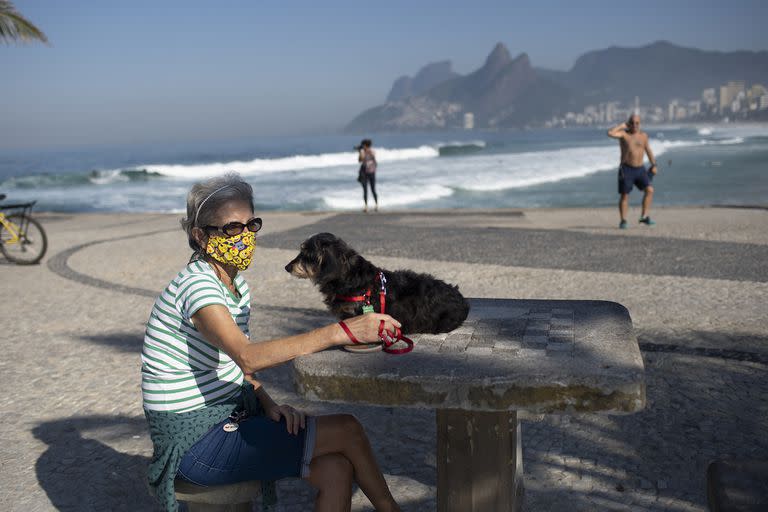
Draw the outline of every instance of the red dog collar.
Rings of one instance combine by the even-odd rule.
[[[366,305],[367,306],[372,308],[371,299],[372,291],[369,287],[363,294],[355,296],[335,296],[334,300],[345,302],[364,302],[364,313]],[[380,303],[380,313],[386,313],[386,278],[381,270],[378,271],[377,279],[380,289],[379,293]]]

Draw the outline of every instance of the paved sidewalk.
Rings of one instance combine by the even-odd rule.
[[[712,458],[729,455],[768,459],[768,340],[765,325],[768,290],[768,212],[759,209],[657,209],[658,227],[616,230],[613,210],[554,210],[337,214],[264,213],[265,225],[253,267],[244,274],[253,291],[252,336],[255,341],[297,333],[330,321],[317,291],[308,282],[294,279],[283,270],[305,236],[324,230],[337,233],[378,265],[428,272],[458,285],[466,296],[482,297],[604,299],[624,303],[632,315],[645,360],[648,398],[647,410],[630,416],[581,415],[536,417],[522,422],[527,511],[636,510],[705,511],[705,467]],[[22,267],[0,262],[2,346],[4,356],[0,362],[0,511],[155,510],[143,480],[151,448],[141,408],[139,358],[144,324],[155,296],[185,263],[189,255],[176,215],[78,215],[50,214],[41,217],[50,237],[50,251],[40,266]],[[365,425],[395,495],[407,512],[435,510],[435,421],[433,412],[309,403],[295,395],[288,365],[262,372],[259,378],[276,398],[318,414],[343,411],[355,413]],[[312,490],[301,480],[280,482],[281,510],[311,511]],[[372,510],[367,499],[357,490],[352,510]]]

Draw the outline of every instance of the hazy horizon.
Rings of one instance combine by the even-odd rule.
[[[470,7],[454,2],[389,3],[385,6],[364,6],[353,2],[295,3],[290,7],[262,6],[243,1],[211,4],[199,2],[132,2],[129,7],[74,0],[66,3],[16,0],[14,6],[48,35],[51,45],[9,45],[0,47],[0,64],[6,72],[0,86],[2,97],[0,148],[6,150],[27,148],[228,139],[278,135],[334,133],[361,111],[383,102],[396,78],[414,74],[430,61],[451,60],[455,71],[464,75],[478,68],[496,43],[503,42],[514,56],[525,51],[535,67],[568,71],[580,54],[613,46],[639,47],[662,39],[681,46],[720,51],[768,50],[768,36],[758,24],[768,17],[768,7],[757,1],[724,2],[688,1],[671,4],[651,0],[631,10],[603,2],[586,2],[576,8],[565,2],[539,2],[529,7],[512,7],[500,1],[477,2]]]

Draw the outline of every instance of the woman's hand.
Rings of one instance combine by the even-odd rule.
[[[288,405],[279,405],[275,404],[264,411],[271,420],[280,421],[281,416],[286,419],[287,429],[288,432],[295,435],[298,434],[300,429],[304,429],[306,426],[306,418],[304,413],[295,409]]]
[[[361,343],[371,343],[381,341],[379,337],[379,330],[381,321],[384,320],[384,330],[394,332],[401,327],[401,323],[396,320],[387,314],[373,313],[366,313],[343,321],[354,338]],[[345,332],[342,332],[342,342],[338,344],[345,345],[353,344],[354,340]],[[343,331],[343,329],[339,324],[338,329]]]

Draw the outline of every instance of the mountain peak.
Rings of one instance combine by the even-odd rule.
[[[491,53],[487,57],[484,67],[490,68],[498,70],[513,61],[510,53],[506,46],[500,42],[495,45],[495,46]]]
[[[406,76],[402,76],[394,83],[386,101],[395,101],[422,94],[437,85],[460,75],[452,70],[452,65],[450,60],[444,60],[428,64],[419,70],[414,77]]]
[[[647,48],[660,48],[664,49],[673,48],[682,48],[682,47],[671,42],[667,40],[658,40],[645,46]]]

